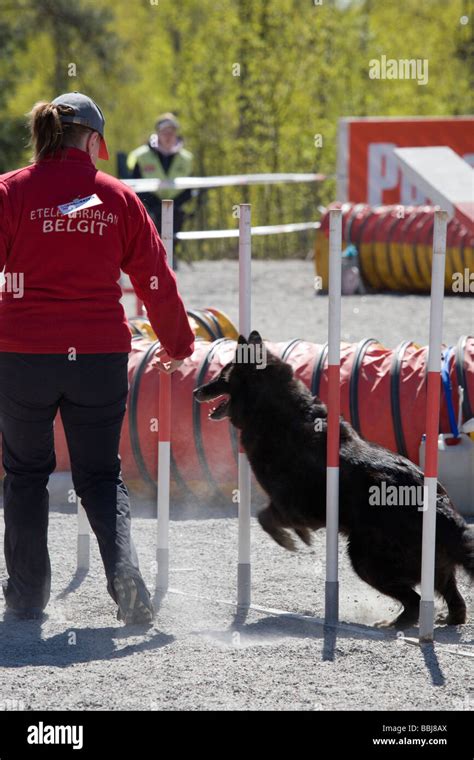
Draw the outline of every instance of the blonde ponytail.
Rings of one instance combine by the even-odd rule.
[[[61,148],[63,133],[62,127],[57,106],[47,102],[38,102],[33,107],[29,115],[31,139],[31,143],[34,151],[33,160],[38,161],[50,154],[54,154]]]
[[[77,124],[61,123],[60,114],[74,114],[74,110],[68,106],[55,104],[42,101],[35,104],[28,115],[31,135],[30,142],[33,148],[33,161],[38,161],[48,156],[53,155],[62,149],[70,146],[79,147],[88,131],[86,127]]]

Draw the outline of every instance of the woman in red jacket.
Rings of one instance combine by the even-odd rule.
[[[51,576],[47,540],[48,516],[48,478],[55,468],[53,422],[59,409],[67,438],[73,482],[98,541],[111,596],[118,605],[118,618],[127,622],[151,622],[154,609],[142,578],[130,531],[130,509],[128,493],[120,473],[119,442],[128,393],[127,363],[132,338],[120,300],[122,294],[119,282],[121,269],[128,273],[163,347],[157,356],[163,370],[172,371],[193,351],[194,337],[161,241],[139,198],[122,183],[94,167],[98,158],[109,158],[104,137],[104,117],[98,106],[88,96],[75,92],[62,95],[50,103],[38,103],[31,112],[31,130],[34,158],[32,165],[0,176],[0,270],[4,268],[5,283],[0,294],[0,421],[3,438],[5,549],[8,577],[4,590],[7,607],[21,617],[39,617],[49,600]]]

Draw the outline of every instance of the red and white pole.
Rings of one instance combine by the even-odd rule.
[[[442,342],[443,311],[446,249],[447,212],[436,210],[434,220],[430,312],[430,323],[426,413],[426,437],[423,502],[422,560],[419,635],[420,641],[432,641],[434,632],[434,591],[435,569],[436,513],[438,462],[438,447],[440,404],[440,382]]]
[[[239,494],[238,511],[238,578],[237,601],[239,607],[249,607],[251,600],[251,476],[250,465],[241,444],[239,444],[238,465],[238,490]],[[239,231],[239,333],[248,339],[251,327],[251,204],[240,204]]]
[[[89,570],[90,564],[90,531],[88,518],[82,503],[81,499],[77,497],[78,510],[77,515],[77,570]]]
[[[157,575],[156,590],[162,594],[167,592],[169,585],[169,528],[170,494],[171,400],[171,375],[161,372],[159,383],[158,449],[158,479],[157,502]],[[162,200],[162,232],[161,237],[167,253],[169,267],[173,266],[173,200]]]
[[[340,430],[340,345],[341,323],[341,280],[342,258],[342,211],[338,209],[330,210],[329,229],[329,289],[328,338],[328,410],[327,433],[326,524],[326,572],[325,595],[325,620],[332,623],[337,622],[339,614],[338,549],[339,509],[339,452]]]

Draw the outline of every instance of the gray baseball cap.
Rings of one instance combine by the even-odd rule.
[[[101,110],[97,104],[90,98],[84,94],[75,91],[70,93],[66,93],[59,96],[51,102],[55,105],[61,105],[68,106],[73,109],[74,113],[66,114],[59,114],[62,123],[70,123],[79,124],[98,132],[101,137],[101,143],[98,157],[104,160],[109,160],[109,155],[104,136],[105,126],[105,119]]]
[[[179,131],[179,122],[176,116],[172,112],[168,112],[160,115],[157,119],[155,127],[157,132],[168,127],[171,127]]]

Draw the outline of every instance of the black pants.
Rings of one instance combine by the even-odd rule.
[[[98,541],[111,595],[115,599],[111,582],[115,574],[130,574],[142,583],[136,554],[131,538],[129,496],[120,472],[119,443],[128,390],[127,353],[77,355],[75,361],[62,354],[33,354],[0,352],[0,425],[3,436],[5,555],[9,578],[5,593],[7,605],[14,608],[45,607],[50,597],[51,571],[47,543],[49,497],[47,489],[48,480],[56,465],[53,430],[54,419],[59,409],[67,438],[74,488],[81,500]]]

